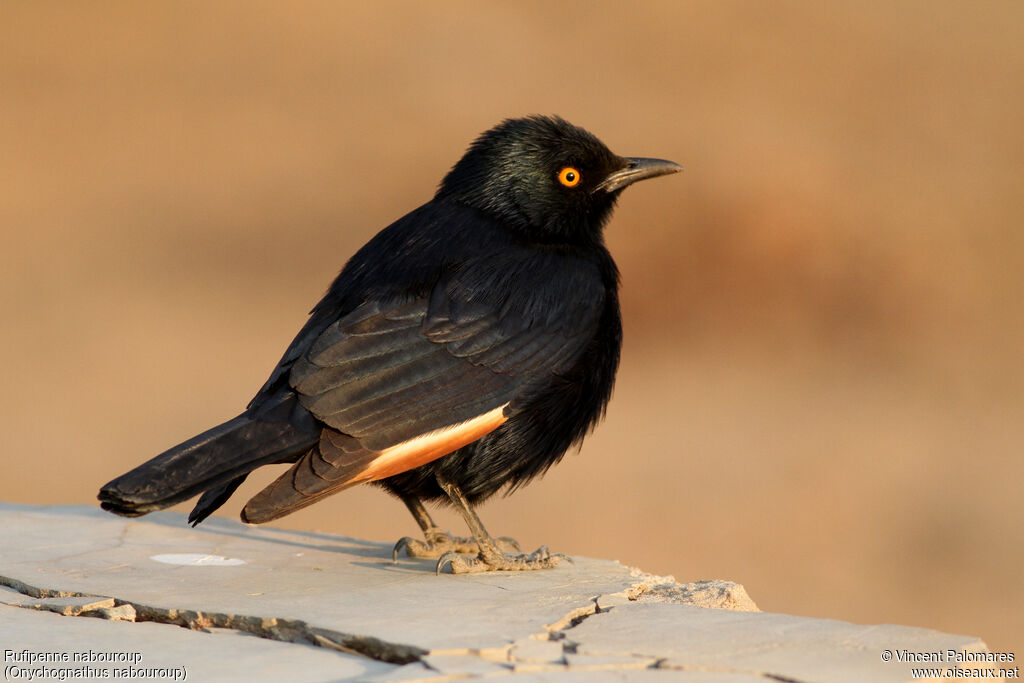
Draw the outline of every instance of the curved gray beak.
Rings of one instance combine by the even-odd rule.
[[[603,181],[594,188],[593,192],[600,190],[610,193],[621,189],[637,181],[678,172],[683,170],[682,166],[671,161],[652,158],[624,158],[625,167],[608,175]]]

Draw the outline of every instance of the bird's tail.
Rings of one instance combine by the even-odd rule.
[[[295,426],[293,397],[286,397],[276,409],[258,417],[245,413],[168,450],[103,486],[98,495],[102,508],[119,515],[133,517],[166,508],[205,492],[190,521],[197,523],[222,504],[249,472],[263,465],[279,462],[291,462],[317,443],[318,431]]]

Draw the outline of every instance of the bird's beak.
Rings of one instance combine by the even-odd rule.
[[[594,192],[601,190],[610,193],[621,189],[637,181],[678,172],[683,170],[682,166],[671,161],[651,158],[623,158],[626,165],[622,168],[610,174],[599,184],[594,188]]]

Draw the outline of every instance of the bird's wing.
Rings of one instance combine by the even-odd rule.
[[[557,267],[538,256],[515,262],[508,254],[499,259],[483,259],[458,269],[436,285],[429,297],[397,302],[370,300],[326,328],[292,367],[289,380],[303,406],[328,427],[318,446],[245,507],[248,521],[265,521],[309,504],[327,494],[358,483],[384,478],[423,465],[478,439],[501,425],[508,417],[508,405],[572,366],[584,351],[596,329],[604,301],[604,285],[586,263],[557,261]]]

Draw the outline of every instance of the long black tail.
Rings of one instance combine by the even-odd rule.
[[[293,461],[317,442],[320,434],[309,419],[296,419],[294,399],[289,395],[273,411],[261,411],[259,418],[245,413],[168,450],[103,486],[98,495],[102,509],[124,516],[133,517],[169,507],[206,491],[189,520],[196,524],[225,502],[250,471],[267,464]]]

